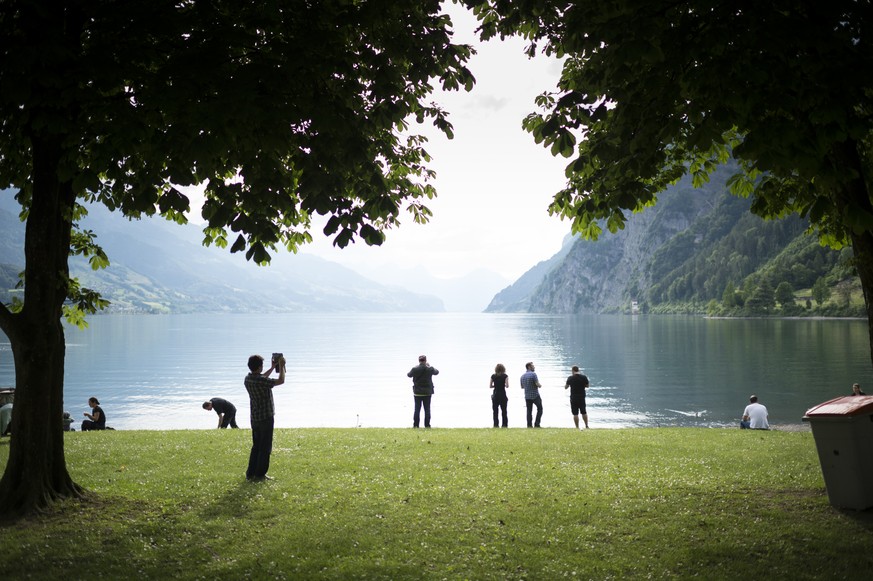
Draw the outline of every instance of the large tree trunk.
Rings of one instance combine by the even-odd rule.
[[[852,235],[853,250],[855,259],[855,264],[862,286],[865,303],[865,307],[868,320],[868,335],[871,347],[871,362],[873,362],[873,303],[870,302],[873,297],[873,234],[866,232],[865,233]]]
[[[68,262],[72,223],[72,209],[75,199],[70,182],[59,182],[57,175],[61,149],[57,141],[34,139],[32,143],[34,160],[33,192],[25,239],[25,285],[23,310],[14,314],[3,308],[0,323],[11,342],[15,365],[16,383],[9,461],[0,483],[0,518],[14,518],[43,509],[56,499],[80,495],[82,490],[71,479],[66,468],[62,422],[65,343],[61,317],[68,286]]]
[[[862,211],[873,217],[873,202],[870,195],[870,177],[864,162],[865,156],[860,143],[846,142],[841,150],[837,152],[838,158],[845,167],[854,171],[854,175],[846,184],[841,196],[837,197],[836,206],[840,216],[844,222],[851,212]],[[850,231],[856,268],[861,282],[868,322],[868,337],[872,364],[873,362],[873,233],[869,229],[860,232]]]

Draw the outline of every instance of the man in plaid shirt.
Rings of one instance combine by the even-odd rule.
[[[526,372],[521,376],[520,381],[522,389],[524,389],[527,411],[526,419],[528,428],[534,427],[539,428],[543,411],[542,402],[539,392],[541,386],[535,371],[535,366],[531,361],[526,364]],[[532,413],[532,409],[535,404],[537,408],[537,412],[535,422],[533,422]]]
[[[272,448],[274,421],[274,405],[272,388],[284,384],[285,376],[285,362],[284,358],[274,361],[266,372],[263,372],[264,359],[259,355],[251,355],[248,361],[250,372],[246,377],[244,383],[250,397],[251,422],[252,430],[252,444],[246,476],[248,481],[263,481],[271,478],[267,476]],[[279,377],[275,379],[268,377],[276,369],[279,373]]]

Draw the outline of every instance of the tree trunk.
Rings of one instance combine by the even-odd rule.
[[[873,234],[866,232],[865,233],[852,235],[853,250],[855,259],[855,266],[860,279],[864,297],[866,314],[868,319],[868,335],[871,347],[871,362],[873,362],[873,304],[870,300],[873,292]]]
[[[853,171],[854,175],[844,188],[842,197],[838,196],[836,205],[840,217],[848,216],[850,212],[862,211],[869,215],[873,215],[873,206],[870,195],[869,181],[863,161],[865,157],[859,149],[861,145],[848,141],[838,153],[839,158],[845,167]],[[868,322],[868,339],[871,358],[873,364],[873,296],[873,233],[869,230],[858,232],[850,231],[856,268],[861,283]]]
[[[65,343],[61,318],[68,287],[68,260],[72,227],[72,209],[75,199],[70,182],[59,182],[57,176],[61,150],[57,141],[32,139],[34,170],[33,191],[25,238],[25,285],[23,310],[13,314],[3,307],[0,313],[0,324],[10,340],[15,363],[16,385],[9,459],[0,484],[0,519],[11,519],[44,509],[56,499],[81,495],[82,489],[72,481],[66,469],[62,420]]]

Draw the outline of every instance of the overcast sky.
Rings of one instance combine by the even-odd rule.
[[[541,56],[530,60],[524,53],[525,42],[519,39],[495,40],[480,44],[475,35],[475,18],[461,7],[447,3],[455,28],[454,42],[474,45],[477,52],[467,64],[477,81],[472,92],[438,92],[431,97],[445,109],[454,128],[454,139],[449,140],[430,125],[410,125],[410,131],[430,137],[425,147],[433,159],[429,166],[438,176],[431,182],[439,197],[425,202],[434,214],[428,225],[415,224],[405,209],[401,214],[401,227],[388,231],[386,243],[374,248],[359,241],[342,250],[334,248],[314,220],[313,243],[301,250],[349,267],[370,278],[384,268],[409,269],[420,266],[438,278],[457,278],[481,268],[492,271],[512,282],[537,263],[556,254],[571,225],[547,213],[553,195],[565,185],[564,170],[569,160],[553,156],[520,127],[523,119],[535,109],[534,97],[555,87],[560,74],[560,62]],[[197,207],[197,187],[186,190]]]
[[[440,93],[433,98],[449,111],[456,138],[448,140],[433,130],[419,130],[431,138],[426,148],[434,159],[430,167],[438,173],[434,184],[439,196],[426,204],[435,213],[429,224],[417,225],[404,211],[401,228],[389,231],[387,240],[381,247],[368,247],[361,242],[340,251],[331,247],[330,241],[320,234],[303,252],[317,255],[370,275],[378,268],[423,266],[434,276],[445,278],[461,276],[478,268],[487,268],[513,281],[538,262],[556,254],[571,225],[549,215],[547,209],[552,197],[565,184],[564,169],[569,160],[554,157],[520,128],[523,118],[535,109],[534,97],[554,87],[560,73],[559,62],[541,56],[531,61],[523,54],[524,40],[477,42],[474,34],[475,18],[453,5],[449,7],[456,28],[455,42],[474,44],[478,52],[468,64],[477,81],[473,92]]]

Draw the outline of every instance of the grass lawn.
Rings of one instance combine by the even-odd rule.
[[[248,430],[74,432],[66,434],[67,460],[73,479],[90,491],[86,501],[61,502],[48,514],[0,528],[0,579],[309,579],[624,579],[628,578],[779,579],[867,579],[873,566],[873,512],[837,511],[828,502],[811,432],[762,432],[720,429],[656,428],[576,431],[571,429],[277,429],[269,482],[249,483],[243,478],[251,436]],[[9,439],[0,442],[0,470],[6,466]]]

